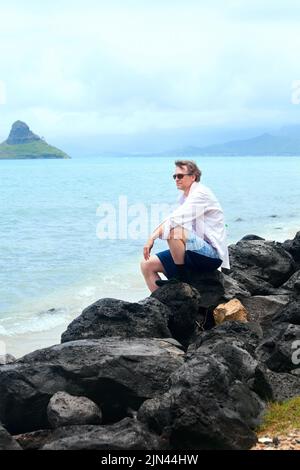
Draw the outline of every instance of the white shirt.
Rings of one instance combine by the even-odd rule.
[[[163,221],[164,225],[164,232],[162,238],[167,239],[171,228],[179,225],[188,230],[192,230],[200,237],[212,245],[217,251],[222,263],[221,268],[230,269],[227,241],[227,237],[224,219],[224,215],[221,207],[216,197],[209,188],[198,182],[194,182],[191,186],[187,198],[183,194],[179,199],[180,205]]]

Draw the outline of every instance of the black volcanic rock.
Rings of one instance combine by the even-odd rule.
[[[188,355],[186,362],[171,375],[169,380],[170,386],[169,390],[160,396],[144,402],[138,412],[138,419],[148,425],[151,430],[169,439],[171,449],[249,449],[256,441],[254,430],[264,409],[264,401],[271,398],[272,392],[264,372],[255,358],[250,352],[257,341],[253,337],[254,345],[249,347],[249,337],[252,333],[244,324],[241,329],[233,323],[232,327],[217,327],[204,335],[203,341],[197,350]],[[229,333],[227,337],[224,332]]]
[[[85,426],[70,426],[57,429],[49,438],[47,443],[41,450],[108,450],[152,450],[161,449],[160,439],[154,434],[150,432],[144,424],[129,418],[124,419],[111,425],[101,426],[83,425]]]
[[[10,145],[23,144],[41,140],[39,136],[35,134],[31,131],[26,123],[21,121],[16,121],[12,126],[10,133],[5,143]]]
[[[295,369],[299,368],[298,353],[298,347],[300,339],[300,326],[290,323],[282,322],[273,326],[257,349],[256,354],[259,360],[265,363],[268,368],[276,372],[289,372]]]
[[[283,248],[290,253],[295,261],[297,270],[298,269],[300,269],[300,231],[298,231],[295,236],[294,239],[290,240],[290,239],[282,243]]]
[[[96,340],[80,340],[57,345],[28,354],[14,363],[0,367],[0,419],[10,433],[21,433],[42,429],[48,427],[47,408],[49,401],[56,392],[63,391],[76,396],[84,396],[95,402],[103,411],[103,424],[115,422],[127,416],[129,408],[136,411],[144,400],[155,397],[168,389],[167,381],[171,373],[183,364],[183,352],[178,348],[179,344],[173,339],[138,338],[124,339],[117,337],[109,337]]]
[[[62,335],[62,343],[70,341],[85,339],[97,339],[105,337],[117,336],[123,338],[127,338],[134,337],[139,338],[152,337],[169,338],[172,336],[168,326],[168,319],[171,313],[165,305],[157,300],[152,298],[148,298],[139,302],[129,302],[121,300],[109,298],[102,298],[83,310],[82,314],[73,321]]]
[[[0,423],[0,451],[3,450],[22,450],[20,446],[14,439],[6,430]]]
[[[237,244],[229,246],[229,251],[231,267],[229,275],[235,279],[247,290],[253,295],[268,295],[277,294],[276,288],[286,282],[295,271],[295,263],[291,254],[284,249],[282,244],[273,241],[257,240],[240,240]]]

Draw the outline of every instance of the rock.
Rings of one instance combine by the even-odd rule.
[[[265,240],[265,239],[257,235],[253,234],[249,234],[244,236],[240,239],[243,240]]]
[[[282,247],[288,252],[291,254],[296,264],[298,270],[299,268],[300,270],[300,231],[298,231],[295,236],[294,239],[290,240],[286,240],[286,241],[282,243]]]
[[[267,374],[268,380],[272,389],[273,399],[278,402],[282,402],[288,399],[295,397],[300,396],[300,377],[295,376],[290,373],[280,373],[269,370],[267,370]]]
[[[241,286],[251,294],[249,295],[275,295],[278,293],[278,289],[273,287],[267,282],[256,276],[250,273],[246,269],[245,271],[237,269],[232,273],[228,275],[233,275],[235,280],[238,280],[240,286]]]
[[[271,444],[273,443],[273,439],[265,437],[261,437],[263,438],[259,438],[258,441],[259,443],[266,444]]]
[[[117,421],[128,415],[128,409],[137,410],[143,401],[165,392],[170,374],[183,363],[183,352],[176,340],[146,338],[126,339],[110,337],[97,340],[82,340],[70,342],[33,352],[18,360],[13,364],[0,367],[0,419],[11,433],[16,434],[48,428],[47,406],[50,399],[57,391],[64,391],[73,395],[88,397],[99,406],[103,414],[103,424]]]
[[[235,245],[230,245],[229,250],[231,265],[230,276],[237,280],[253,295],[269,295],[277,292],[273,289],[287,281],[294,271],[294,262],[292,257],[288,252],[284,250],[281,244],[273,241],[255,240],[241,240]]]
[[[101,426],[93,426],[89,425],[77,426],[70,426],[66,428],[59,428],[52,434],[50,442],[44,445],[43,450],[120,450],[124,451],[137,450],[157,450],[162,448],[163,442],[160,442],[160,439],[148,430],[146,426],[139,422],[129,418],[126,418],[121,421],[111,425]]]
[[[281,286],[281,289],[283,289],[293,293],[298,294],[300,293],[300,270],[298,270]]]
[[[300,325],[300,299],[299,297],[295,297],[291,299],[290,299],[289,303],[281,308],[276,313],[273,317],[273,323],[275,324],[285,322],[283,323],[288,323],[296,325]]]
[[[201,297],[199,292],[194,288],[188,284],[184,283],[178,283],[174,289],[174,285],[167,284],[158,289],[151,294],[151,298],[155,299],[169,308],[170,314],[168,325],[173,337],[178,341],[185,346],[187,346],[191,340],[197,328],[197,323],[203,323],[205,316],[205,311],[201,307]]]
[[[237,299],[233,299],[228,302],[220,304],[215,308],[213,313],[216,326],[226,321],[234,321],[247,322],[247,311],[240,301]]]
[[[27,143],[41,140],[40,137],[35,134],[31,131],[26,123],[21,121],[16,121],[12,126],[10,133],[5,143],[11,145],[19,144],[23,144]]]
[[[103,298],[94,303],[83,310],[82,314],[73,321],[62,335],[61,343],[82,339],[95,339],[113,336],[118,336],[122,338],[141,337],[139,338],[147,337],[168,338],[172,336],[168,326],[170,311],[165,305],[154,298],[147,298],[139,302],[130,302],[109,298]]]
[[[200,294],[201,298],[200,306],[206,309],[211,307],[212,309],[218,305],[222,299],[224,295],[223,275],[220,271],[216,270],[210,273],[193,273],[191,284]]]
[[[199,349],[205,342],[209,342],[213,341],[216,345],[218,337],[221,342],[225,339],[235,344],[238,340],[242,347],[246,349],[251,355],[255,356],[255,352],[260,343],[260,335],[250,322],[246,323],[233,321],[231,322],[225,322],[210,330],[204,332],[200,335],[197,338],[189,347],[187,353],[192,353]]]
[[[257,357],[266,364],[267,367],[273,371],[278,372],[288,372],[299,367],[299,361],[297,364],[297,347],[300,348],[300,326],[287,323],[282,323],[273,326],[268,332],[265,338],[256,350]]]
[[[271,390],[265,377],[257,362],[244,347],[250,347],[245,340],[248,336],[237,338],[234,322],[232,322],[233,327],[232,332],[235,342],[224,336],[224,331],[216,331],[222,328],[224,324],[202,334],[206,338],[202,345],[188,357],[186,363],[170,376],[170,389],[161,396],[144,402],[138,412],[138,419],[146,423],[152,430],[168,439],[172,449],[247,449],[251,447],[256,441],[254,429],[260,421],[261,414],[264,409],[264,403],[260,397],[270,397]]]
[[[23,450],[38,450],[50,440],[53,433],[53,429],[47,429],[43,430],[40,430],[29,433],[19,434],[14,436],[16,442],[20,445]]]
[[[249,328],[247,324],[236,322],[227,322],[202,334],[200,346],[195,350],[190,346],[185,364],[170,376],[170,387],[168,391],[159,397],[145,401],[138,412],[138,419],[148,424],[149,428],[168,439],[172,449],[248,449],[257,441],[254,429],[258,424],[264,408],[264,400],[272,399],[272,391],[263,370],[251,353],[255,350],[258,339]]]
[[[251,296],[250,292],[243,287],[243,286],[239,284],[239,282],[228,275],[227,274],[223,274],[223,279],[224,293],[223,297],[225,301],[232,300],[230,299],[236,298],[242,301],[243,301],[244,298],[249,297]]]
[[[0,423],[0,451],[3,450],[22,450],[18,443],[14,440],[14,439]]]
[[[276,313],[280,311],[288,304],[290,299],[288,295],[271,295],[269,296],[252,296],[252,297],[243,299],[243,304],[248,312],[249,318],[251,321],[259,323],[264,330],[270,327],[273,319],[275,317]]]
[[[74,425],[97,424],[101,424],[102,415],[101,411],[97,405],[88,398],[84,397],[73,396],[65,392],[57,392],[50,400],[47,409],[47,413],[49,424],[54,428],[65,426]]]
[[[16,361],[16,358],[12,355],[10,354],[0,355],[0,366],[3,365],[10,364]]]
[[[234,321],[229,322],[225,322],[209,331],[204,332],[195,344],[189,347],[186,360],[193,358],[197,353],[205,354],[209,356],[219,356],[225,361],[238,380],[247,381],[248,386],[264,400],[268,400],[272,398],[272,391],[266,373],[266,369],[264,365],[258,364],[255,354],[260,341],[260,339],[250,323],[245,323]]]

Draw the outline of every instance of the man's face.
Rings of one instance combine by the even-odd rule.
[[[187,191],[195,180],[195,175],[191,175],[187,174],[189,173],[187,168],[185,165],[181,167],[175,167],[175,170],[174,175],[186,175],[181,178],[182,179],[176,178],[176,180],[175,180],[177,188],[184,191]]]

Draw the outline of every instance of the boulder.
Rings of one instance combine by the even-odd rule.
[[[294,239],[290,240],[286,240],[286,241],[282,243],[282,247],[288,252],[291,254],[296,264],[297,269],[300,269],[300,231],[298,231],[295,236]]]
[[[228,302],[220,304],[213,310],[214,319],[217,326],[225,321],[238,321],[246,323],[248,321],[247,316],[247,311],[241,302],[237,299],[233,299]]]
[[[196,339],[189,347],[187,351],[188,354],[195,352],[199,348],[206,342],[216,342],[218,337],[222,342],[225,337],[228,341],[235,342],[238,340],[241,342],[242,347],[246,349],[251,355],[255,356],[255,352],[260,343],[260,337],[261,339],[260,331],[255,328],[251,322],[245,323],[234,321],[229,322],[225,322],[212,329],[208,331],[202,332]]]
[[[280,311],[289,303],[290,299],[289,295],[270,295],[268,296],[254,296],[247,298],[243,298],[243,304],[247,311],[249,316],[249,320],[255,322],[259,323],[264,330],[270,327],[273,319],[275,317],[276,313]]]
[[[169,441],[169,446],[173,449],[194,449],[198,450],[209,449],[249,449],[256,441],[256,436],[254,430],[260,421],[261,415],[265,407],[263,400],[271,399],[271,389],[263,372],[256,360],[247,350],[254,346],[247,343],[247,339],[252,333],[246,328],[246,324],[239,323],[245,334],[238,338],[237,333],[236,322],[227,322],[232,328],[230,337],[224,336],[224,331],[230,331],[229,327],[222,328],[224,324],[202,334],[204,338],[200,347],[188,356],[186,362],[170,376],[170,389],[161,396],[145,401],[138,412],[138,419],[148,424],[148,427]]]
[[[110,298],[103,298],[94,303],[83,310],[82,314],[73,321],[62,335],[61,343],[82,339],[95,339],[113,336],[118,336],[124,338],[130,338],[135,337],[139,338],[148,337],[168,338],[172,336],[168,328],[168,321],[170,314],[169,309],[163,304],[154,298],[147,298],[139,302],[131,302]]]
[[[244,236],[240,239],[243,240],[265,240],[265,239],[257,235],[253,234],[249,234]]]
[[[0,423],[0,451],[3,450],[23,450],[20,446],[15,440]]]
[[[257,356],[261,361],[265,363],[268,368],[276,372],[288,372],[293,370],[299,368],[300,358],[300,325],[295,325],[287,323],[279,323],[268,330],[268,332],[265,338],[258,347],[256,351]]]
[[[161,440],[147,429],[145,425],[135,420],[126,418],[112,425],[100,426],[85,425],[81,426],[69,426],[65,428],[58,428],[51,436],[50,441],[43,446],[42,450],[120,450],[124,451],[137,450],[157,450],[162,448]]]
[[[281,244],[273,241],[257,240],[240,240],[237,244],[229,246],[230,261],[231,263],[230,276],[237,280],[253,295],[269,295],[277,292],[273,289],[278,287],[289,279],[289,277],[293,274],[295,266],[292,256],[283,248]]]
[[[213,308],[219,304],[222,299],[224,295],[223,275],[220,271],[216,270],[209,273],[193,273],[191,281],[191,285],[200,293],[201,299],[200,306],[205,309],[209,308]]]
[[[174,289],[174,284],[167,284],[158,289],[151,294],[151,298],[155,299],[166,306],[170,310],[170,315],[168,325],[173,337],[178,341],[185,346],[189,344],[198,327],[198,325],[204,322],[206,309],[201,308],[201,296],[199,292],[189,284],[183,283],[178,283]]]
[[[291,298],[288,304],[287,304],[277,311],[275,315],[273,317],[273,324],[276,324],[284,322],[284,323],[288,323],[296,325],[300,325],[300,296]]]
[[[281,290],[286,290],[289,294],[289,292],[293,293],[298,294],[300,293],[300,270],[298,270],[281,286]]]
[[[268,380],[272,389],[273,399],[278,402],[282,402],[286,400],[290,399],[294,397],[300,396],[300,377],[295,376],[290,373],[280,373],[268,370],[267,373]]]
[[[47,413],[49,424],[54,428],[72,425],[99,424],[101,423],[102,415],[101,411],[97,405],[89,399],[85,397],[80,397],[71,395],[65,392],[58,392],[51,397],[47,409]]]
[[[243,301],[243,299],[251,296],[250,292],[242,285],[235,279],[226,274],[223,274],[223,281],[224,293],[223,297],[225,301],[228,301],[234,298],[236,298],[242,301]]]
[[[23,450],[38,450],[50,440],[51,440],[51,436],[54,430],[50,429],[43,429],[45,430],[40,430],[28,433],[20,434],[14,436],[16,442],[20,445]]]
[[[67,343],[36,351],[21,358],[13,364],[0,367],[0,419],[12,434],[28,432],[48,428],[47,406],[51,397],[58,391],[65,391],[71,395],[84,396],[95,402],[103,412],[103,424],[117,421],[128,415],[128,409],[137,410],[143,401],[165,392],[170,374],[183,363],[183,352],[176,340],[143,338],[127,339],[110,337],[97,340],[81,340]]]

